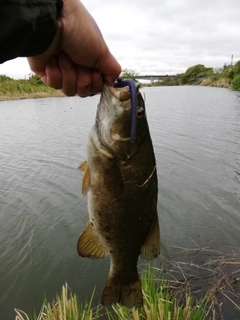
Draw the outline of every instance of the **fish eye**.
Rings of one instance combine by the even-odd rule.
[[[139,107],[136,111],[136,114],[139,119],[142,119],[144,117],[145,113],[144,108],[143,107]]]

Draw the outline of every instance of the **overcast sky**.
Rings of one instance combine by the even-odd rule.
[[[196,64],[203,64],[207,67],[222,67],[225,63],[230,64],[232,54],[234,63],[240,59],[240,0],[121,0],[117,1],[111,0],[83,0],[82,2],[90,12],[97,22],[110,49],[120,63],[123,68],[133,69],[140,74],[173,74],[185,72],[187,68]],[[27,76],[30,72],[25,58],[10,61],[0,65],[0,74],[5,74],[11,76]]]

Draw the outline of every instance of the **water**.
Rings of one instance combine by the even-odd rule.
[[[107,276],[109,265],[108,259],[96,261],[80,258],[76,251],[76,243],[87,222],[87,199],[80,194],[82,173],[77,169],[78,164],[85,159],[87,134],[95,118],[96,107],[99,96],[85,99],[75,98],[54,98],[0,102],[0,279],[0,319],[14,319],[14,308],[18,308],[32,314],[34,309],[38,312],[41,307],[44,291],[49,301],[53,299],[65,282],[84,300],[86,295],[90,296],[96,284],[96,299],[99,299]],[[162,252],[170,259],[175,257],[174,245],[189,248],[210,245],[220,250],[224,250],[224,244],[239,245],[240,220],[240,100],[238,93],[225,89],[202,87],[162,87],[143,89],[146,96],[147,113],[157,161],[159,185],[159,200],[158,209],[161,227]]]

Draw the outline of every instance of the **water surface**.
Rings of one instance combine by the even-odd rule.
[[[80,194],[82,174],[77,168],[78,164],[85,159],[87,134],[94,121],[98,96],[90,98],[51,98],[0,102],[0,262],[0,319],[14,319],[14,308],[20,308],[27,312],[39,311],[43,298],[43,291],[51,301],[65,282],[84,300],[86,295],[90,295],[96,284],[96,301],[100,298],[109,268],[109,260],[90,260],[79,257],[76,251],[76,243],[87,222],[87,199]],[[187,248],[209,246],[225,251],[225,245],[239,245],[240,221],[240,102],[237,92],[225,89],[202,87],[159,87],[142,89],[145,93],[148,119],[157,161],[159,185],[159,200],[158,207],[161,229],[162,253],[170,259],[174,259],[176,253],[173,246],[181,246]]]

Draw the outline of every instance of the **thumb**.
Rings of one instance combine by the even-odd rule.
[[[107,58],[104,62],[99,71],[101,72],[104,79],[112,86],[120,74],[121,72],[121,67],[120,65],[112,54],[109,51],[109,54]]]

